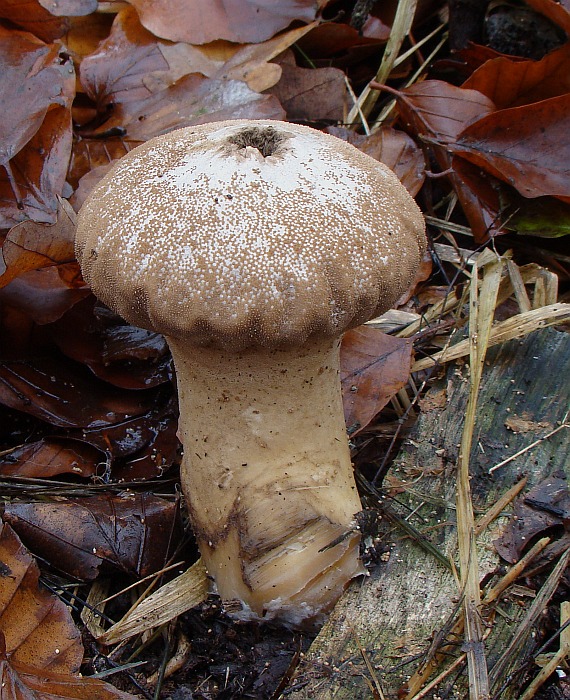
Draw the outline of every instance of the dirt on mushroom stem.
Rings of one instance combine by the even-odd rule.
[[[336,601],[347,582],[364,570],[359,560],[359,536],[356,532],[329,550],[326,546],[349,528],[361,506],[354,482],[343,417],[339,375],[339,339],[313,341],[293,350],[268,350],[252,349],[238,353],[192,347],[183,341],[168,338],[177,371],[184,455],[181,472],[191,520],[203,557],[227,608],[239,619],[275,619],[295,627],[322,622],[323,615]]]

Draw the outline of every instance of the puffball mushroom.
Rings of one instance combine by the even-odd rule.
[[[386,311],[408,289],[425,251],[424,219],[412,198],[388,168],[339,139],[307,127],[275,121],[238,120],[185,128],[154,138],[123,157],[91,192],[78,217],[76,248],[84,277],[98,297],[130,323],[165,334],[176,368],[180,410],[179,431],[184,450],[180,477],[201,555],[227,609],[240,619],[276,619],[295,628],[317,621],[334,605],[348,581],[363,571],[359,558],[359,534],[353,528],[354,515],[362,509],[355,486],[345,428],[339,378],[339,349],[342,332]]]

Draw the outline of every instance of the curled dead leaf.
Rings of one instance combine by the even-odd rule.
[[[36,563],[9,525],[0,522],[0,676],[2,680],[1,698],[24,700],[40,700],[73,698],[87,700],[134,700],[134,696],[120,691],[101,681],[81,676],[78,671],[84,654],[80,634],[75,626],[66,604],[39,585],[39,571]]]
[[[58,207],[58,196],[62,194],[71,146],[71,104],[75,91],[75,77],[73,65],[60,44],[45,44],[32,35],[0,27],[0,39],[3,49],[0,53],[0,69],[3,103],[11,107],[5,110],[0,125],[0,185],[0,227],[7,228],[25,219],[54,224]]]

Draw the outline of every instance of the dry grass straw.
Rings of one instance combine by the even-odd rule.
[[[489,677],[492,686],[500,692],[499,684],[503,677],[527,639],[531,635],[543,612],[557,588],[570,560],[570,550],[566,550],[534,599],[526,614],[514,633],[509,644],[491,670]],[[566,656],[568,652],[566,644],[562,643],[561,648]],[[526,697],[531,698],[533,694]]]
[[[560,638],[560,646],[558,651],[552,655],[518,700],[531,700],[542,685],[552,674],[570,658],[570,626],[565,627],[570,621],[570,601],[562,601],[560,609],[560,624],[563,629]]]
[[[563,323],[570,320],[570,303],[555,303],[547,306],[518,314],[496,324],[492,327],[488,342],[489,347],[515,339],[521,338],[539,329]],[[429,357],[418,360],[412,365],[412,372],[416,372],[429,369],[435,365],[449,362],[467,356],[470,351],[470,341],[466,339]]]
[[[417,5],[417,0],[399,0],[389,39],[386,45],[381,63],[374,79],[377,82],[386,82],[394,66],[404,39],[410,31]],[[348,119],[348,124],[358,123],[362,118],[366,121],[374,107],[380,93],[367,86],[359,97],[357,102],[349,112]]]
[[[209,593],[209,587],[204,565],[200,559],[181,575],[166,584],[150,595],[139,600],[120,621],[115,624],[97,639],[106,644],[114,644],[166,623],[204,601]]]
[[[469,342],[470,370],[470,389],[458,459],[456,493],[458,547],[461,576],[461,585],[464,590],[463,611],[467,660],[469,676],[469,697],[473,700],[487,700],[489,696],[489,681],[483,643],[483,628],[480,613],[481,602],[475,524],[470,488],[469,461],[473,438],[478,397],[497,299],[504,261],[489,249],[480,256],[473,268],[470,289]],[[480,272],[483,276],[479,289],[478,279]]]

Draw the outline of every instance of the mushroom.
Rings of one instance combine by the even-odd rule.
[[[307,127],[281,122],[236,120],[185,128],[154,138],[123,157],[91,192],[78,217],[76,249],[84,277],[98,297],[132,324],[164,333],[174,358],[180,407],[179,431],[184,450],[180,476],[191,522],[204,562],[227,609],[238,619],[276,619],[294,628],[320,621],[352,578],[363,572],[354,515],[362,509],[355,485],[345,428],[339,377],[339,349],[342,332],[386,311],[410,286],[425,249],[424,222],[416,204],[389,168],[340,140]]]

